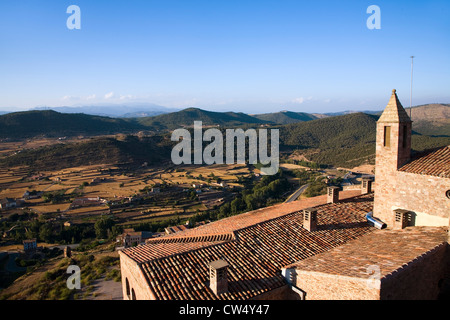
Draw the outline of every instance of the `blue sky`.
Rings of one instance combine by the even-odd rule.
[[[123,1],[73,0],[69,1],[13,0],[0,0],[0,110],[22,110],[40,106],[58,106],[151,103],[174,108],[198,107],[210,110],[258,113],[286,110],[306,112],[335,112],[345,110],[380,110],[387,104],[392,89],[396,89],[404,107],[409,106],[411,61],[410,56],[414,54],[414,73],[413,104],[450,103],[450,1],[311,1],[181,0],[145,1],[135,0]],[[68,5],[77,4],[81,10],[81,30],[69,30],[66,25]],[[365,24],[370,15],[366,11],[371,4],[381,8],[381,30],[369,30]]]

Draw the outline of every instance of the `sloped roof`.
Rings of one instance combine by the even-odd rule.
[[[264,221],[282,216],[291,213],[307,208],[327,203],[327,196],[325,195],[304,199],[300,201],[295,201],[288,203],[277,204],[272,206],[259,209],[245,213],[215,221],[195,228],[189,229],[165,236],[164,239],[171,238],[191,237],[200,236],[200,237],[233,233],[233,231],[257,224]],[[361,190],[350,190],[348,191],[341,191],[339,195],[340,199],[350,198],[361,194]],[[149,239],[149,241],[159,241],[160,237],[156,239]]]
[[[446,178],[450,178],[450,146],[445,146],[441,148],[423,152],[418,154],[414,156],[412,160],[400,168],[399,171],[418,174],[436,176]]]
[[[329,250],[375,230],[366,221],[365,214],[373,209],[373,193],[344,200],[334,204],[324,204],[317,206],[318,231],[310,232],[303,228],[303,212],[299,210],[285,214],[277,213],[271,218],[267,219],[268,213],[258,221],[256,212],[250,213],[251,219],[247,220],[239,215],[226,219],[228,225],[232,224],[232,218],[241,219],[248,224],[238,229],[226,231],[234,237],[207,242],[211,239],[200,237],[200,242],[184,242],[186,237],[192,240],[194,236],[172,238],[172,242],[151,241],[146,245],[122,251],[138,263],[157,299],[181,299],[194,300],[217,299],[249,299],[287,284],[280,272],[282,267],[295,262]],[[217,297],[209,287],[209,263],[220,259],[226,261],[229,265],[228,272],[229,292]],[[150,253],[145,259],[139,257],[141,253],[136,250]],[[157,253],[162,249],[164,253]]]
[[[421,257],[442,245],[446,245],[447,241],[447,234],[446,227],[410,227],[400,230],[378,230],[371,234],[365,236],[329,251],[295,263],[287,267],[306,272],[315,272],[338,276],[342,276],[366,279],[369,279],[371,266],[376,266],[380,268],[379,272],[380,279],[387,277],[397,270],[410,264],[417,258]]]
[[[385,109],[379,119],[378,122],[411,122],[411,120],[400,102],[396,93],[396,89],[392,90],[392,94],[390,99]]]

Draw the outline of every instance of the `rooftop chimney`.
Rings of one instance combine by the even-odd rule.
[[[229,264],[223,260],[218,260],[210,262],[209,266],[210,278],[210,288],[216,295],[220,295],[228,292],[228,285],[227,272]]]
[[[328,186],[327,193],[327,203],[335,203],[339,201],[339,187],[333,186],[329,187]]]
[[[401,209],[397,209],[393,211],[395,216],[394,219],[394,229],[402,229],[407,228],[410,217],[410,211]]]
[[[313,208],[306,208],[308,209],[304,209],[304,213],[303,226],[305,229],[311,232],[312,231],[316,231],[317,229],[317,209]]]
[[[372,192],[372,182],[373,182],[371,178],[362,178],[361,191],[362,194],[367,194]]]

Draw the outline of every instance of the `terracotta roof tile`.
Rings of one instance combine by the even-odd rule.
[[[345,200],[332,204],[321,204],[317,206],[318,231],[310,232],[303,228],[303,213],[300,209],[310,207],[314,201],[324,202],[319,199],[301,204],[293,205],[289,203],[225,219],[227,223],[211,223],[209,228],[200,227],[207,237],[201,237],[202,231],[191,232],[196,229],[186,230],[185,234],[189,241],[178,236],[171,241],[161,242],[151,241],[145,245],[121,251],[137,262],[142,270],[150,287],[158,299],[193,299],[197,300],[214,299],[248,299],[285,285],[285,281],[281,274],[281,268],[287,265],[334,248],[374,230],[366,221],[365,214],[372,210],[373,195],[369,194]],[[208,264],[219,259],[227,261],[230,265],[228,269],[229,292],[217,297],[208,286],[209,279]],[[208,239],[209,234],[223,229],[227,235],[233,233],[233,238],[214,242],[193,242],[197,235],[201,241]]]
[[[147,245],[139,245],[135,247],[128,248],[122,251],[122,253],[139,263],[145,262],[150,260],[168,256],[212,245],[223,242],[224,241],[203,241],[201,242],[177,242],[168,244],[164,242]]]
[[[300,271],[309,272],[314,272],[367,279],[369,276],[369,266],[374,265],[378,266],[380,270],[381,279],[391,274],[402,267],[406,266],[417,258],[424,255],[438,247],[447,243],[447,234],[446,227],[410,227],[400,230],[378,230],[369,235],[366,235],[356,240],[331,250],[287,266],[285,268],[294,268]]]
[[[215,221],[195,228],[189,229],[165,236],[164,237],[165,239],[173,237],[178,238],[193,236],[219,235],[231,233],[234,231],[271,219],[278,217],[310,207],[325,204],[327,203],[327,195],[314,197],[288,203],[284,203],[260,209]],[[360,190],[351,190],[349,191],[341,191],[339,197],[342,200],[362,194]]]
[[[417,154],[411,161],[399,169],[399,171],[418,174],[437,176],[445,178],[450,178],[450,146],[446,146],[436,150],[428,151]]]

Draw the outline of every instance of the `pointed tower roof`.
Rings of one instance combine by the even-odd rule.
[[[394,90],[393,88],[391,97],[388,104],[385,109],[378,121],[379,122],[412,122],[410,118],[401,104],[397,96],[395,88]]]

